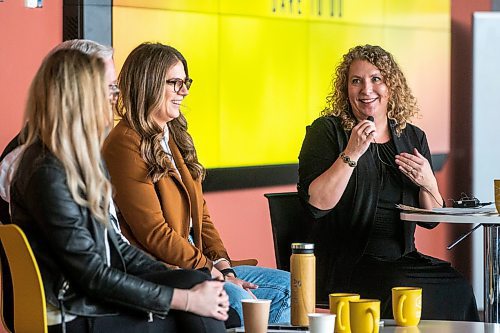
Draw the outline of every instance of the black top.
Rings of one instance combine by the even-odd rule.
[[[380,180],[380,192],[375,217],[370,236],[364,255],[368,255],[381,260],[395,260],[401,257],[404,253],[403,234],[402,222],[399,216],[399,212],[395,205],[401,203],[402,185],[402,178],[395,161],[396,150],[393,141],[391,140],[386,143],[380,144],[374,143],[370,145],[370,150],[377,166],[378,175]]]
[[[311,214],[317,220],[313,223],[309,241],[314,242],[317,261],[317,297],[322,297],[335,290],[347,289],[353,269],[364,253],[375,218],[379,197],[380,181],[375,160],[371,152],[368,151],[360,157],[343,194],[335,208],[323,211],[316,209],[309,205]],[[347,145],[350,134],[343,129],[339,118],[332,116],[325,116],[317,119],[306,130],[306,134],[299,156],[299,173],[298,194],[305,203],[309,202],[308,190],[310,183],[330,167]],[[389,120],[391,138],[397,153],[410,152],[415,148],[431,163],[431,157],[425,133],[415,126],[409,123],[399,136],[396,134],[395,123]],[[401,183],[401,203],[419,207],[419,187],[406,177],[403,177]],[[402,223],[402,241],[404,254],[409,253],[415,250],[414,239],[415,223]],[[417,223],[425,227],[432,228],[438,223]]]

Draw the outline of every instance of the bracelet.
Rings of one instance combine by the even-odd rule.
[[[349,156],[347,156],[343,151],[340,155],[340,157],[344,163],[348,164],[351,167],[356,167],[357,163],[356,161],[351,160]]]
[[[227,276],[227,275],[232,273],[235,276],[233,277],[237,277],[236,273],[235,273],[234,269],[230,268],[226,268],[219,271],[224,275],[222,276]]]
[[[223,261],[229,262],[227,263],[230,264],[230,261],[228,259],[224,258],[220,258],[218,259],[213,261],[213,264],[214,266]]]

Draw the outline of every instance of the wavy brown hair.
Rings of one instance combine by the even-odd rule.
[[[112,113],[105,76],[105,66],[102,59],[85,54],[77,50],[62,49],[53,52],[45,58],[30,86],[25,116],[28,120],[23,138],[26,147],[39,139],[51,151],[64,167],[70,192],[76,203],[89,209],[92,215],[100,222],[107,224],[109,220],[109,203],[111,196],[111,185],[106,176],[106,172],[101,159],[101,147],[112,123]]]
[[[352,111],[348,95],[348,78],[350,66],[354,60],[362,60],[367,61],[379,69],[385,83],[389,90],[389,95],[387,115],[389,119],[395,120],[396,126],[396,133],[399,135],[406,126],[410,119],[418,114],[419,110],[415,98],[412,93],[401,70],[391,54],[379,46],[364,45],[351,48],[348,53],[344,55],[342,61],[337,67],[332,80],[332,92],[326,97],[326,108],[322,111],[322,115],[331,115],[338,116],[341,120],[344,130],[349,131],[356,125],[357,121]]]
[[[180,61],[183,65],[188,78],[188,68],[186,60],[179,51],[172,47],[158,43],[143,43],[134,49],[126,59],[118,78],[118,84],[121,92],[117,105],[117,112],[119,116],[126,119],[130,126],[141,136],[140,153],[148,167],[148,175],[154,183],[164,176],[173,166],[161,145],[164,133],[162,128],[154,121],[153,115],[163,104],[165,98],[166,72]],[[181,153],[188,169],[195,180],[203,179],[205,175],[205,169],[198,160],[197,155],[192,138],[187,131],[187,122],[182,112],[179,117],[168,122],[169,131]]]

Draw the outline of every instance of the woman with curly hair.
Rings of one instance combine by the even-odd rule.
[[[317,299],[326,302],[329,292],[357,292],[364,298],[381,299],[381,318],[392,318],[391,288],[397,286],[417,286],[423,288],[423,301],[422,318],[477,321],[478,315],[474,295],[470,284],[447,262],[419,253],[415,247],[414,236],[416,224],[401,221],[395,204],[403,204],[430,209],[444,205],[433,170],[430,152],[425,134],[422,130],[411,124],[411,118],[418,114],[418,107],[404,76],[391,54],[378,46],[365,45],[351,48],[337,68],[333,83],[333,91],[327,96],[327,106],[320,117],[308,127],[299,158],[299,194],[316,221],[312,224],[311,239],[316,243],[317,267]],[[418,223],[418,225],[430,229],[438,224]]]

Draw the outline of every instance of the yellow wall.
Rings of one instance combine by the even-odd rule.
[[[319,115],[330,87],[331,75],[342,54],[354,45],[367,43],[380,45],[393,53],[403,69],[420,103],[423,117],[414,121],[427,132],[433,153],[446,153],[449,149],[449,118],[450,0],[347,0],[319,1],[315,0],[291,1],[273,0],[115,0],[113,11],[113,37],[118,69],[130,51],[142,41],[157,41],[174,46],[182,52],[188,61],[190,74],[194,81],[183,111],[188,119],[190,132],[194,138],[201,161],[207,168],[296,163],[306,126]]]

